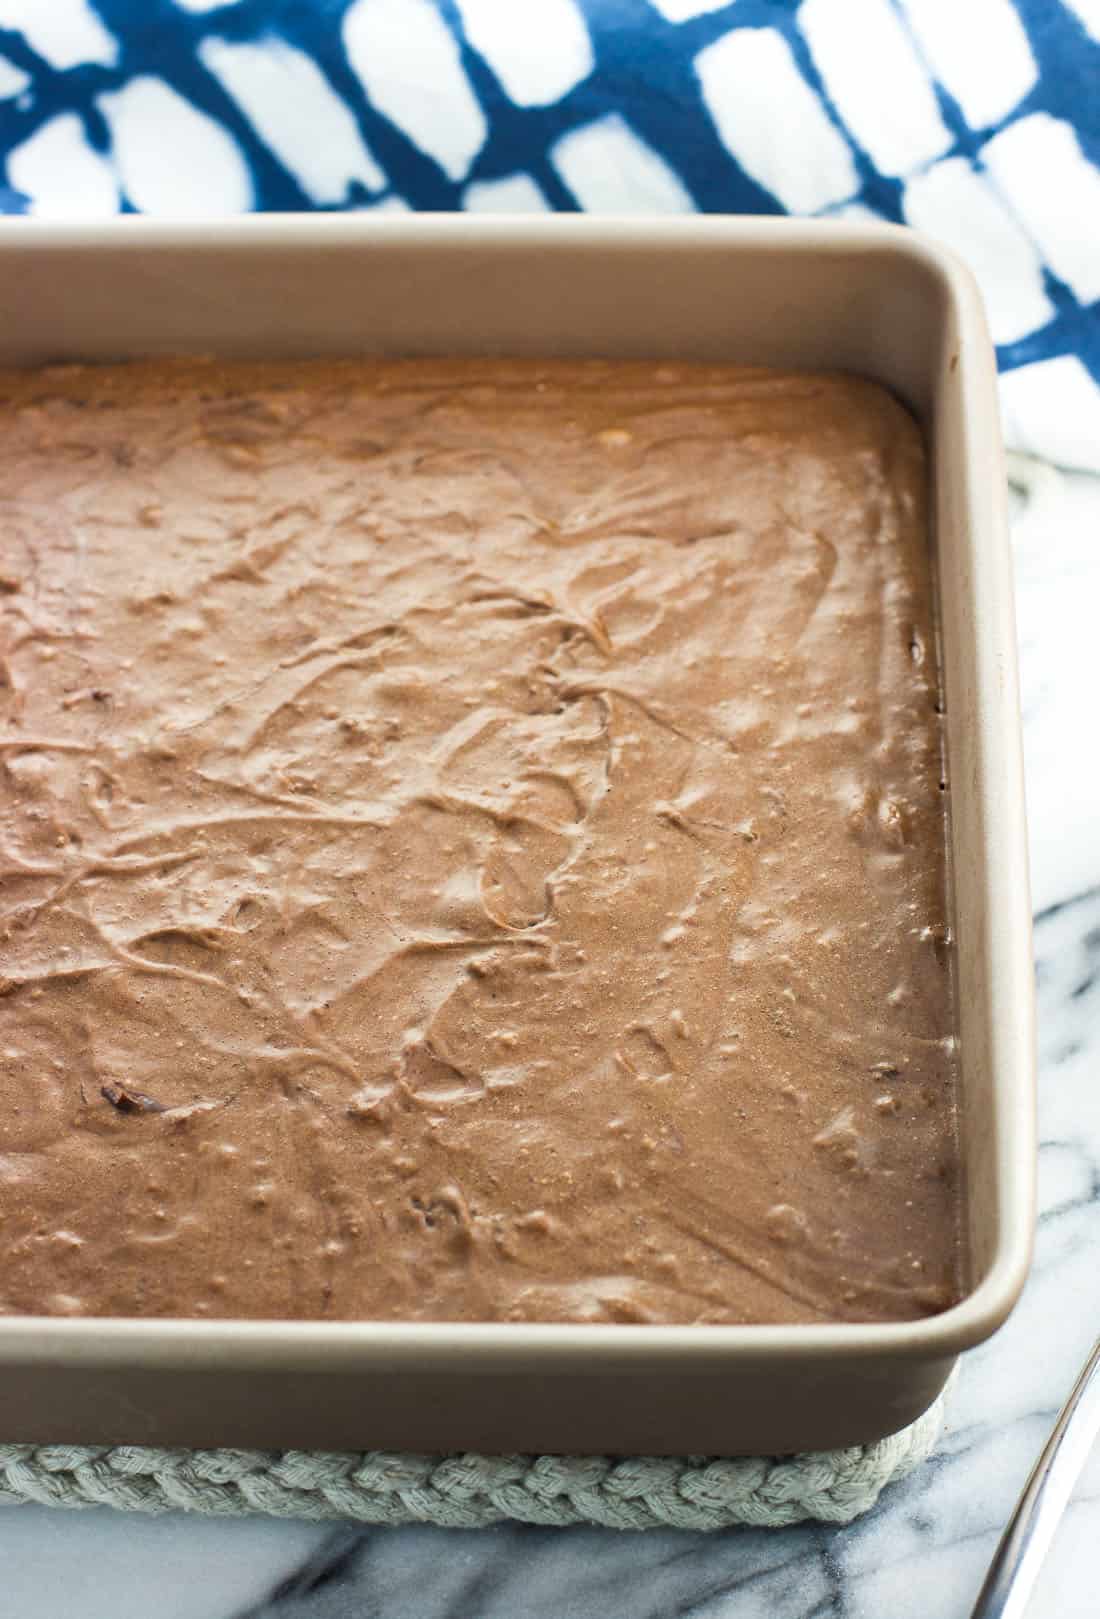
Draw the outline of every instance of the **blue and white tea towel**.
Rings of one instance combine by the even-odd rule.
[[[580,210],[609,213],[774,212],[905,221],[943,239],[969,260],[982,286],[999,355],[1008,442],[1063,464],[1100,470],[1100,0],[395,0],[0,0],[0,211],[74,219],[136,211],[176,217],[210,217],[253,210],[371,209]]]

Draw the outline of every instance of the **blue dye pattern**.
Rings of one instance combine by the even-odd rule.
[[[117,65],[86,62],[59,70],[35,47],[33,12],[25,33],[0,26],[0,56],[28,77],[28,87],[0,102],[0,157],[5,163],[39,128],[62,113],[76,114],[89,149],[111,160],[111,132],[96,99],[145,74],[161,79],[230,135],[249,171],[256,210],[311,211],[318,206],[284,162],[267,146],[243,109],[200,59],[203,40],[291,45],[311,58],[354,119],[362,139],[389,182],[377,192],[351,181],[337,208],[356,208],[398,198],[415,210],[461,210],[468,186],[521,174],[535,183],[551,209],[574,212],[582,206],[553,163],[553,151],[564,135],[614,115],[676,175],[697,211],[733,213],[781,213],[781,202],[743,169],[722,139],[704,100],[694,61],[701,50],[737,30],[768,28],[784,38],[798,71],[851,151],[859,183],[851,201],[887,219],[902,220],[906,178],[881,173],[853,135],[820,75],[800,26],[799,0],[741,0],[681,21],[670,21],[651,0],[576,0],[590,35],[594,67],[552,105],[520,106],[510,99],[492,64],[470,43],[457,0],[431,0],[458,47],[460,63],[484,116],[488,133],[466,176],[456,181],[405,130],[372,103],[346,52],[341,25],[354,0],[238,0],[196,14],[169,0],[85,0],[117,44]],[[999,129],[1040,112],[1073,127],[1085,161],[1100,168],[1100,47],[1067,0],[1013,0],[1039,70],[1036,84],[997,126],[973,128],[947,87],[928,74],[951,145],[943,157],[964,157],[981,170],[981,148]],[[1002,368],[1011,369],[1061,355],[1076,355],[1100,385],[1100,303],[1083,302],[1042,262],[1043,285],[1055,312],[1049,322],[997,350]],[[16,189],[6,169],[0,180],[0,213],[32,211],[35,200]],[[538,7],[531,8],[532,51],[538,52]],[[118,209],[135,211],[120,187]],[[526,4],[526,0],[498,0],[502,7]]]

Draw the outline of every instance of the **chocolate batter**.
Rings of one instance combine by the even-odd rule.
[[[918,430],[884,391],[852,379],[684,365],[454,361],[257,366],[199,361],[0,375],[0,1062],[0,1310],[47,1314],[654,1322],[796,1322],[914,1318],[958,1296],[954,1049],[946,945],[940,728]]]

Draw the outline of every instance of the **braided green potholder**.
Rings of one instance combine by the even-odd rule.
[[[595,1524],[618,1529],[676,1528],[708,1531],[734,1526],[781,1527],[807,1520],[846,1524],[873,1506],[885,1485],[907,1474],[928,1457],[943,1426],[944,1395],[914,1425],[871,1445],[780,1459],[626,1458],[555,1456],[415,1455],[383,1452],[317,1453],[13,1444],[0,1446],[0,1504],[34,1503],[69,1508],[109,1506],[126,1511],[156,1513],[178,1510],[218,1515],[264,1514],[301,1519],[344,1519],[377,1524],[424,1523],[472,1529],[507,1520],[543,1526]]]

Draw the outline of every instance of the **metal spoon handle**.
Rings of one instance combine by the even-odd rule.
[[[1081,1373],[1028,1480],[1000,1542],[972,1613],[972,1619],[1021,1619],[1040,1566],[1072,1494],[1073,1488],[1100,1429],[1100,1345],[1098,1341]]]

